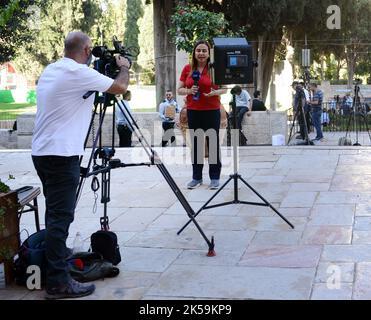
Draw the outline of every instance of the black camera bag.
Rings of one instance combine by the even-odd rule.
[[[121,261],[121,256],[117,240],[117,236],[114,232],[106,230],[99,230],[91,235],[91,251],[98,253],[102,255],[103,259],[108,261],[115,265],[119,264]]]

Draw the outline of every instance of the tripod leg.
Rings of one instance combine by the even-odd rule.
[[[275,208],[262,196],[251,186],[240,176],[239,175],[239,179],[252,191],[269,207],[277,214],[293,229],[294,229],[294,225],[289,222],[281,213],[280,214],[276,208]]]
[[[371,135],[368,125],[368,118],[367,114],[362,116],[364,117],[363,118],[365,123],[366,129],[368,133],[370,142],[371,142]]]
[[[345,138],[347,138],[349,133],[350,126],[351,124],[352,115],[350,112],[349,117],[346,131],[346,135]]]
[[[158,168],[180,202],[190,218],[190,221],[192,221],[200,233],[201,235],[207,243],[209,247],[208,256],[215,256],[214,245],[215,247],[213,236],[210,242],[209,240],[198,223],[197,222],[195,218],[195,214],[193,210],[177,185],[164,165],[163,163],[157,165]]]
[[[290,131],[289,137],[288,140],[288,144],[291,142],[293,129],[294,129],[295,123],[297,116],[297,111],[295,111],[295,112],[292,125]]]
[[[231,176],[219,189],[202,207],[192,216],[195,218],[208,206],[208,205],[223,189],[233,178],[233,176]],[[177,233],[178,235],[182,233],[187,226],[193,221],[190,219]]]
[[[312,145],[315,144],[311,141],[310,140],[308,130],[308,124],[306,114],[303,106],[301,109],[303,121],[303,123],[304,129],[303,127],[305,138],[307,145]]]

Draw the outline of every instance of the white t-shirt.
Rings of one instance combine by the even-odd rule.
[[[84,151],[83,147],[92,114],[92,108],[94,101],[94,93],[88,99],[83,99],[83,95],[88,91],[95,91],[104,92],[109,89],[114,80],[101,74],[100,73],[84,64],[80,64],[73,60],[66,57],[46,67],[38,82],[37,91],[37,110],[32,143],[32,155],[39,156],[51,155],[66,156],[82,155]]]
[[[249,94],[246,90],[242,90],[240,95],[236,95],[236,107],[249,107],[249,101],[251,100],[251,96]]]

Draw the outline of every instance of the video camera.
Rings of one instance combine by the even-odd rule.
[[[252,48],[248,43],[245,38],[213,38],[213,47],[210,56],[212,71],[212,78],[214,83],[218,85],[237,84],[247,84],[253,82],[253,68],[254,64],[252,58]]]
[[[132,63],[131,58],[136,57],[139,53],[139,49],[135,47],[125,48],[120,41],[117,40],[117,37],[113,36],[113,43],[114,49],[112,50],[108,49],[107,46],[95,46],[92,51],[92,53],[97,59],[94,63],[94,69],[98,71],[98,72],[107,76],[114,79],[120,71],[120,69],[117,65],[114,55],[118,54],[125,58],[129,60],[131,68]]]

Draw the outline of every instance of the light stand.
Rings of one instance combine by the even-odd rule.
[[[239,138],[239,132],[237,124],[236,101],[235,93],[233,89],[232,89],[231,93],[233,96],[232,108],[233,112],[234,128],[232,137],[233,153],[233,174],[229,178],[209,200],[201,207],[193,217],[194,218],[198,216],[203,210],[235,204],[242,204],[260,206],[265,206],[270,208],[277,214],[294,230],[294,226],[264,198],[250,185],[246,182],[238,172],[237,165],[238,167],[237,156],[237,146]],[[228,184],[233,180],[234,190],[234,200],[209,206],[209,204]],[[256,195],[263,201],[263,203],[253,202],[244,201],[239,199],[238,188],[238,183],[239,179],[245,185]],[[177,232],[178,236],[193,220],[191,219]]]

